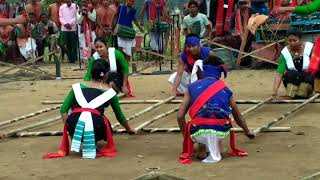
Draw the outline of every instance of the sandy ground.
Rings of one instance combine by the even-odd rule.
[[[141,134],[132,136],[124,135],[115,135],[118,153],[116,158],[99,158],[95,160],[83,160],[79,154],[73,154],[66,158],[50,160],[42,160],[41,156],[46,153],[56,151],[60,143],[61,137],[10,138],[0,142],[0,179],[113,179],[131,179],[148,172],[147,168],[158,167],[161,172],[189,179],[201,180],[208,179],[265,179],[299,179],[319,171],[319,158],[320,152],[319,113],[320,104],[310,104],[301,110],[280,123],[276,126],[288,126],[292,127],[292,132],[263,133],[253,140],[249,140],[242,134],[237,134],[238,146],[248,151],[249,156],[244,158],[225,157],[221,162],[214,164],[205,164],[195,160],[193,164],[186,166],[181,165],[176,161],[181,150],[182,138],[180,134]],[[40,101],[49,100],[63,100],[69,91],[72,83],[78,82],[78,79],[60,80],[38,80],[41,74],[20,73],[24,76],[16,77],[17,70],[6,76],[18,81],[1,78],[0,87],[0,122],[55,105],[42,105]],[[230,73],[226,81],[234,93],[236,99],[266,99],[271,93],[274,71],[269,70],[238,70]],[[166,99],[170,94],[170,89],[167,81],[168,75],[152,75],[147,76],[131,76],[130,80],[136,97],[131,99]],[[288,105],[265,105],[246,116],[247,121],[250,127],[261,126],[288,111],[297,105],[292,104]],[[51,118],[59,116],[59,109],[4,127],[0,127],[0,131],[6,131]],[[131,126],[135,127],[157,115],[179,106],[172,104],[166,104],[130,122]],[[62,77],[82,77],[86,71],[76,69],[77,65],[63,64]],[[177,127],[176,114],[172,114],[148,126],[149,127]],[[149,104],[127,105],[121,105],[127,117],[151,105]],[[62,130],[61,120],[57,122],[29,131]],[[52,64],[39,67],[52,73],[56,70]],[[105,113],[114,124],[115,118],[110,109]],[[242,111],[253,105],[239,105]],[[305,135],[296,135],[300,130]],[[284,89],[280,89],[280,94],[284,94]],[[0,67],[0,72],[6,68]],[[226,147],[229,142],[225,142]]]

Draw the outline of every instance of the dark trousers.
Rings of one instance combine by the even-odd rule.
[[[78,59],[78,40],[80,39],[78,39],[76,31],[62,31],[64,39],[64,42],[66,46],[67,50],[67,55],[70,63],[75,63]]]

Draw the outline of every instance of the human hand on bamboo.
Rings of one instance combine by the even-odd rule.
[[[250,131],[248,132],[243,133],[250,139],[254,139],[255,137],[254,133]]]
[[[135,135],[137,132],[134,130],[130,129],[126,131],[128,132],[127,133],[130,135]]]
[[[121,91],[126,95],[128,95],[129,91],[127,85],[125,85],[127,84],[123,85]]]

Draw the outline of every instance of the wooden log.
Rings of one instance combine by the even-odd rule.
[[[37,115],[41,114],[54,110],[58,109],[62,106],[60,105],[59,105],[52,107],[43,109],[41,110],[24,115],[23,115],[19,117],[13,118],[15,119],[8,120],[1,122],[0,123],[0,127],[3,126],[14,123],[20,121],[21,121],[28,118],[33,117]]]
[[[272,100],[272,96],[270,97],[269,97],[259,103],[252,107],[251,107],[240,114],[244,115],[247,114],[252,111],[256,109],[266,103]]]
[[[120,100],[119,103],[122,104],[152,104],[160,102],[162,100]],[[306,100],[298,99],[294,99],[296,100],[274,100],[265,102],[265,104],[295,104],[302,103]],[[264,100],[236,100],[236,103],[239,104],[258,104],[262,102]],[[62,101],[56,100],[58,101],[43,101],[40,103],[45,104],[61,104],[64,102]],[[182,102],[182,100],[172,100],[166,103],[169,103],[174,104],[178,104]],[[317,99],[310,103],[320,103],[320,99]]]
[[[248,54],[248,53],[240,51],[236,49],[226,46],[216,42],[210,41],[208,41],[208,43],[224,48],[232,51],[237,52],[241,54]],[[258,59],[262,61],[268,62],[274,64],[276,64],[277,66],[278,63],[264,58],[253,55],[249,55],[252,57]]]
[[[155,117],[150,120],[147,121],[143,123],[137,127],[136,126],[135,131],[137,131],[137,132],[141,130],[143,128],[153,123],[158,120],[171,114],[178,111],[179,109],[179,107],[178,107],[176,108],[175,108],[171,110],[164,113],[160,114],[159,115]]]
[[[270,127],[284,119],[295,112],[303,107],[309,103],[313,101],[320,96],[320,94],[318,93],[315,94],[311,97],[303,102],[303,103],[298,106],[297,106],[291,110],[285,113],[281,116],[278,118],[277,118],[263,126],[257,128],[252,132],[256,135],[265,129],[271,128]]]
[[[39,132],[22,132],[14,134],[10,137],[23,137],[42,136],[60,136],[64,133],[61,131],[41,131]],[[176,133],[181,132],[179,128],[177,127],[173,127],[171,128],[145,128],[141,129],[142,132],[149,133],[168,133],[172,132]],[[263,132],[290,132],[292,128],[288,127],[270,127],[272,128],[263,130]],[[124,129],[119,129],[115,130],[115,133],[126,133],[126,130]],[[234,128],[235,132],[242,132],[244,131],[240,128]]]
[[[141,115],[154,109],[159,106],[168,102],[175,98],[174,96],[171,96],[167,98],[147,108],[133,115],[126,119],[128,121],[130,121],[135,118]],[[115,123],[117,124],[112,125],[112,128],[116,128],[121,125],[119,124],[121,123]]]
[[[5,137],[11,137],[20,132],[34,128],[49,124],[50,123],[58,121],[56,120],[61,120],[61,116],[57,116],[59,117],[52,118],[44,121],[39,122],[23,127],[15,129],[5,133]]]

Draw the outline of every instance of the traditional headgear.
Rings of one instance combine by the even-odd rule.
[[[195,46],[200,46],[200,38],[195,36],[189,36],[191,37],[187,37],[186,41],[186,45]]]
[[[215,79],[219,79],[221,78],[221,74],[223,71],[224,75],[224,78],[228,77],[227,76],[227,72],[224,66],[224,65],[217,66],[209,65],[203,65],[203,78],[210,77],[217,78]]]

